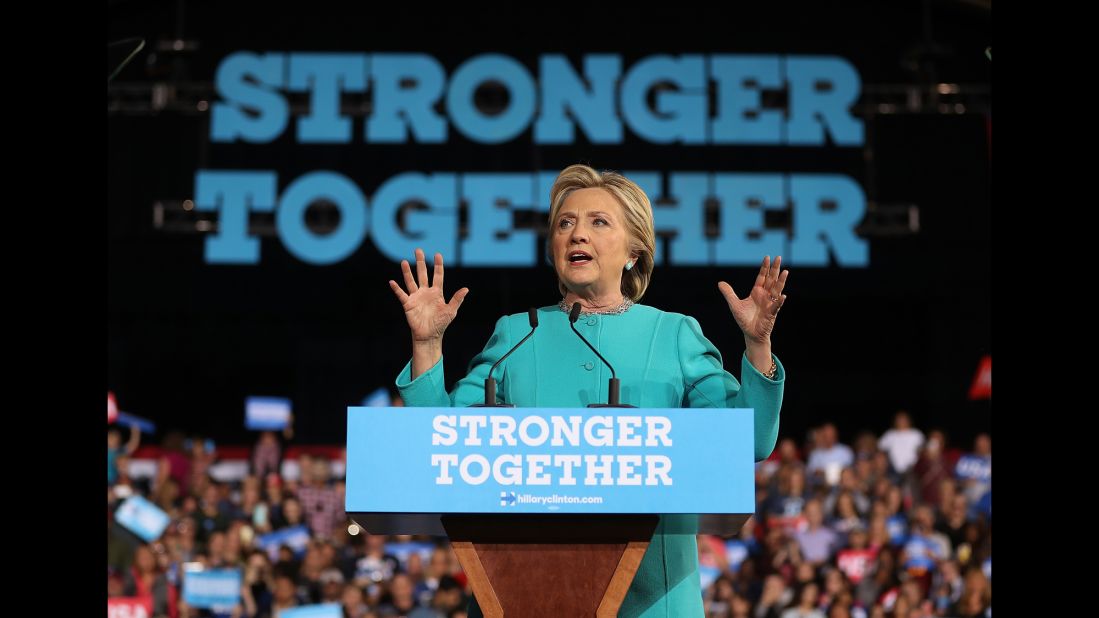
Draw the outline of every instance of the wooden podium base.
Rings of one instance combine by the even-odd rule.
[[[587,617],[614,618],[626,595],[659,521],[658,515],[460,515],[440,518],[459,561],[469,580],[480,607],[486,618],[547,617]]]

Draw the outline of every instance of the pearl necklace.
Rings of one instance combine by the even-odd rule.
[[[630,299],[626,297],[621,304],[612,308],[604,310],[589,311],[584,309],[581,310],[580,316],[586,316],[595,314],[604,315],[618,315],[623,314],[629,310],[635,303]],[[565,313],[571,313],[571,306],[567,304],[564,298],[557,305]]]

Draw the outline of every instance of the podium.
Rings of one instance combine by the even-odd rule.
[[[753,414],[751,409],[382,408],[348,408],[346,510],[350,518],[371,534],[427,534],[448,537],[485,617],[616,616],[654,534],[662,521],[665,534],[736,534],[755,508]]]

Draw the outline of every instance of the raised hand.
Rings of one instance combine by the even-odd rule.
[[[455,318],[458,310],[469,291],[468,288],[462,288],[455,293],[449,302],[445,300],[443,290],[444,272],[443,257],[439,252],[434,255],[434,275],[429,285],[425,255],[422,249],[416,248],[415,253],[417,275],[414,279],[408,260],[402,260],[401,267],[407,292],[394,280],[389,280],[389,285],[402,305],[414,342],[428,342],[440,340],[446,329]]]
[[[753,287],[746,299],[739,299],[731,286],[724,281],[718,283],[719,290],[725,298],[733,316],[748,342],[755,343],[769,343],[778,313],[787,297],[782,293],[789,271],[781,271],[781,256],[776,257],[775,262],[771,263],[770,256],[765,256]]]

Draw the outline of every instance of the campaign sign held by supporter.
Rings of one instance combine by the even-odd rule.
[[[281,529],[256,537],[256,546],[264,550],[273,561],[278,561],[278,549],[283,545],[287,545],[299,556],[303,554],[310,540],[309,529],[303,525]]]
[[[241,588],[241,569],[214,569],[212,570],[192,570],[185,573],[183,581],[183,598],[191,607],[211,609],[220,609],[231,608],[240,602]]]
[[[159,538],[167,526],[170,520],[168,514],[152,503],[140,496],[135,495],[128,498],[119,506],[115,513],[115,519],[117,523],[129,530],[146,542],[152,542]]]
[[[343,618],[344,614],[341,605],[337,603],[327,603],[323,604],[309,605],[280,610],[279,615],[280,618]]]
[[[247,397],[245,403],[245,411],[246,415],[245,422],[246,429],[262,431],[275,431],[284,429],[288,425],[292,409],[290,399],[270,397]]]
[[[108,598],[108,618],[150,618],[153,616],[152,607],[152,597],[120,597]]]

